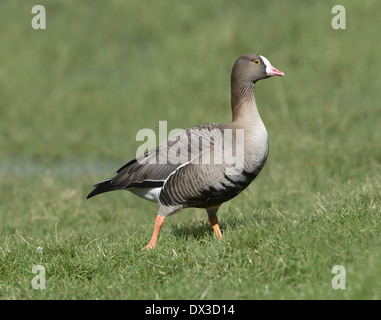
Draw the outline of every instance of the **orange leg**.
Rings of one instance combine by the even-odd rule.
[[[217,237],[217,238],[222,239],[223,239],[223,237],[220,228],[219,228],[217,215],[209,215],[209,220],[214,230]]]
[[[148,245],[143,248],[143,250],[149,250],[155,248],[157,244],[158,237],[160,230],[164,223],[165,217],[158,215],[157,215],[154,228],[153,234],[151,239]]]

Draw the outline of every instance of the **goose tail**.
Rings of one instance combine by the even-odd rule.
[[[87,200],[88,199],[99,194],[111,191],[118,190],[119,190],[119,188],[111,184],[111,180],[113,179],[108,179],[95,184],[94,187],[95,189],[87,196]]]

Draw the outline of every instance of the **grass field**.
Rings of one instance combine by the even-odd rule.
[[[31,26],[33,1],[2,0],[0,7],[0,233],[0,299],[381,299],[381,97],[379,19],[381,4],[379,0],[341,1],[346,9],[346,30],[334,30],[331,25],[333,1],[106,1],[39,1],[46,9],[47,30],[34,30]],[[216,239],[203,210],[188,209],[166,220],[156,250],[140,251],[151,237],[157,207],[126,192],[113,192],[85,201],[94,183],[112,176],[113,172],[134,156],[141,142],[135,141],[136,133],[144,127],[158,131],[159,120],[168,120],[168,129],[191,127],[201,123],[230,121],[230,72],[235,59],[243,53],[261,53],[287,76],[259,82],[256,87],[257,105],[270,136],[270,154],[265,167],[255,182],[239,196],[220,208],[219,217],[225,242]],[[331,284],[334,265],[343,265],[346,271],[346,289],[333,289]],[[46,289],[32,289],[34,265],[42,265],[46,271]]]

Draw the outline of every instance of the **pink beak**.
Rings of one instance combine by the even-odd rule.
[[[283,78],[284,74],[282,71],[281,71],[272,66],[270,66],[267,71],[267,75],[270,76],[282,76]]]

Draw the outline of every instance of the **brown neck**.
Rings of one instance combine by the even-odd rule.
[[[233,123],[246,122],[250,121],[251,122],[260,119],[256,105],[254,93],[254,83],[246,80],[247,81],[234,77],[232,74],[231,81],[231,98],[232,116],[233,114],[232,121]]]

